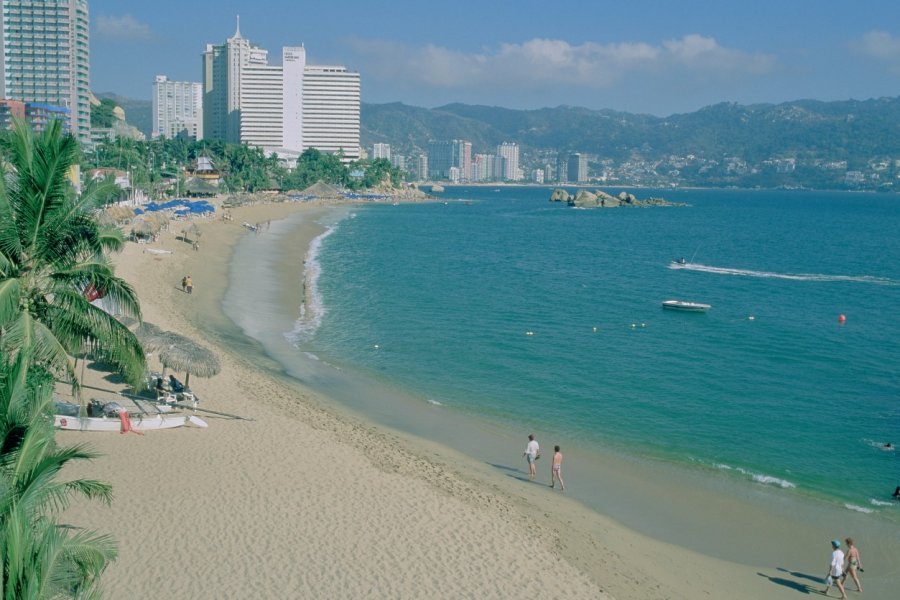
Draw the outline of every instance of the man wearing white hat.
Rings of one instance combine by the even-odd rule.
[[[846,600],[847,596],[842,581],[844,561],[845,557],[844,553],[841,549],[841,544],[840,540],[836,539],[831,542],[833,550],[829,567],[829,571],[826,577],[826,587],[822,594],[827,595],[832,585],[835,583],[841,592],[841,598]]]

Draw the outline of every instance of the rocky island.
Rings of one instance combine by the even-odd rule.
[[[642,201],[632,194],[622,191],[616,197],[600,190],[591,191],[585,190],[580,190],[574,195],[561,188],[557,188],[551,193],[550,202],[565,202],[570,206],[581,208],[615,208],[623,206],[630,207],[673,206],[686,206],[686,203],[675,203],[667,201],[661,198],[650,197]]]

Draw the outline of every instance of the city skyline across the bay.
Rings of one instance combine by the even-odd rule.
[[[399,0],[389,6],[349,1],[339,12],[325,5],[284,2],[253,4],[238,1],[182,3],[165,0],[150,5],[129,1],[93,0],[91,4],[92,88],[95,92],[111,91],[133,98],[148,98],[154,75],[163,73],[176,80],[199,81],[202,48],[232,32],[239,14],[243,33],[266,48],[305,44],[315,64],[345,64],[365,79],[364,101],[377,103],[397,101],[426,107],[456,102],[530,108],[564,104],[642,112],[663,116],[729,100],[741,103],[779,102],[803,98],[829,100],[897,95],[900,78],[900,6],[885,0],[868,0],[852,10],[835,1],[800,0],[787,4],[768,0],[742,4],[698,0],[677,3],[640,1],[624,5],[571,0],[549,7],[539,2],[457,3],[453,10]]]

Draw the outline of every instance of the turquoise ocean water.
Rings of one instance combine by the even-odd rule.
[[[900,199],[894,195],[811,192],[706,190],[638,191],[691,205],[683,208],[579,210],[548,202],[550,188],[451,187],[434,204],[359,206],[319,241],[311,265],[318,273],[315,290],[318,319],[294,332],[292,340],[327,361],[402,388],[425,404],[526,430],[538,426],[558,440],[672,462],[749,486],[762,485],[898,519],[888,494],[900,483],[900,453],[880,449],[885,442],[900,444]],[[713,304],[706,315],[664,312],[659,304],[670,297]],[[669,261],[684,256],[691,264],[674,270]]]

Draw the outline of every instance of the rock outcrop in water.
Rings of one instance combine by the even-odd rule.
[[[624,207],[677,206],[686,206],[686,204],[669,202],[661,198],[650,197],[642,201],[632,194],[622,191],[616,197],[601,190],[590,191],[583,189],[579,190],[574,196],[561,188],[557,188],[551,193],[550,202],[565,202],[570,206],[581,208],[609,208]]]

